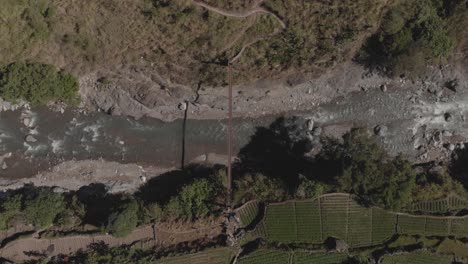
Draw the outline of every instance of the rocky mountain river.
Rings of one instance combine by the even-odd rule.
[[[182,119],[167,123],[148,118],[135,119],[119,116],[112,116],[102,113],[83,114],[75,109],[69,109],[63,113],[51,111],[45,108],[28,110],[24,109],[0,112],[0,176],[4,186],[11,185],[12,181],[33,177],[40,172],[50,171],[56,165],[67,161],[100,160],[144,166],[175,168],[194,160],[204,161],[209,153],[225,155],[226,151],[227,122],[215,120],[199,120],[191,119],[190,114],[185,124]],[[418,89],[401,89],[397,87],[387,86],[349,94],[307,111],[291,112],[286,115],[300,116],[297,120],[304,129],[312,129],[310,139],[317,141],[319,134],[338,137],[353,127],[367,127],[392,154],[402,153],[419,162],[447,158],[451,151],[462,148],[468,136],[468,123],[465,118],[468,111],[468,94],[464,87],[455,91],[442,87],[435,91],[423,87]],[[235,119],[234,124],[234,136],[233,140],[235,151],[246,145],[258,127],[266,127],[278,117],[265,116],[257,119]]]

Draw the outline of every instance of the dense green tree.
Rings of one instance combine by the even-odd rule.
[[[412,192],[415,186],[416,172],[414,171],[410,162],[399,155],[386,164],[384,172],[384,182],[382,188],[383,193],[381,194],[375,192],[371,197],[376,203],[385,205],[387,208],[394,209],[398,209],[402,208],[412,201]]]
[[[438,63],[443,59],[447,58],[453,51],[455,44],[454,39],[450,38],[447,26],[448,16],[452,15],[454,11],[460,3],[447,6],[445,2],[458,2],[456,1],[430,0],[417,0],[415,1],[407,1],[394,6],[385,16],[382,22],[380,31],[370,38],[363,54],[367,54],[364,60],[371,64],[375,64],[388,67],[395,74],[410,73],[417,75],[423,72],[428,63]]]
[[[78,101],[77,90],[78,92],[78,81],[72,76],[63,72],[59,72],[54,66],[41,64],[18,63],[14,63],[7,66],[0,68],[0,96],[9,101],[15,102],[21,99],[28,101],[34,105],[41,105],[49,103],[51,101],[62,100],[68,103],[73,104]]]
[[[301,199],[308,198],[316,198],[321,195],[325,193],[326,189],[325,185],[314,180],[309,179],[303,176],[300,179],[300,183],[297,189],[296,193],[296,197]]]
[[[15,216],[20,213],[22,200],[22,196],[20,195],[15,195],[13,196],[9,196],[5,198],[6,199],[1,202],[0,209],[1,207],[0,214],[0,230],[4,230],[8,229],[9,225],[9,220]]]
[[[207,179],[198,179],[192,183],[183,187],[178,195],[172,198],[166,206],[165,209],[165,215],[171,217],[191,219],[207,216],[214,210],[213,202],[216,197],[217,191],[214,183]]]
[[[121,203],[115,211],[109,216],[108,221],[108,225],[106,229],[107,231],[116,236],[121,237],[128,235],[132,231],[136,228],[138,223],[139,205],[137,201],[132,198],[131,199],[125,200]]]
[[[61,226],[62,227],[71,227],[75,226],[80,225],[86,214],[86,209],[84,204],[79,201],[77,195],[73,195],[67,199],[66,209],[61,212],[57,217],[56,221],[57,225]]]
[[[32,196],[26,198],[23,211],[25,215],[27,220],[35,226],[41,228],[47,228],[51,226],[58,215],[62,213],[66,208],[65,196],[61,193],[56,193],[49,190],[44,189],[40,189],[37,193]]]
[[[163,210],[161,206],[158,203],[154,202],[143,206],[143,210],[141,210],[142,215],[141,218],[141,220],[142,218],[144,223],[148,223],[152,221],[159,220],[163,217]]]
[[[259,173],[254,174],[247,174],[235,180],[234,185],[234,204],[241,204],[249,200],[255,199],[259,201],[277,201],[284,200],[287,196],[287,192],[281,181],[277,178],[269,177]]]
[[[411,193],[415,184],[416,174],[412,168],[411,163],[400,156],[391,159],[385,152],[364,130],[359,129],[355,129],[343,136],[343,143],[339,143],[335,141],[328,142],[331,146],[325,147],[325,153],[321,154],[321,158],[327,160],[332,160],[336,166],[335,177],[335,182],[339,191],[350,192],[358,195],[372,204],[380,205],[387,208],[398,209],[402,207],[411,201]]]
[[[111,247],[102,242],[100,243],[95,243],[90,245],[86,251],[79,251],[67,257],[67,261],[63,261],[63,257],[61,256],[45,259],[45,263],[63,263],[80,264],[84,263],[91,264],[125,264],[132,263],[145,264],[154,263],[154,252],[150,250],[133,249],[127,246]]]

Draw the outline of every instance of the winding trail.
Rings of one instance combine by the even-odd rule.
[[[229,11],[218,8],[197,0],[192,0],[193,3],[208,10],[224,16],[238,18],[246,18],[250,16],[254,15],[258,13],[262,13],[270,15],[274,17],[278,21],[281,26],[281,30],[276,30],[271,34],[266,37],[270,38],[288,27],[282,19],[272,12],[263,8],[258,6],[264,1],[257,2],[254,8],[246,11]],[[238,53],[228,61],[231,64],[238,60],[246,49],[247,48],[252,45],[264,38],[258,38],[244,45]],[[228,45],[232,45],[232,43]]]
[[[194,0],[192,0],[193,3],[206,9],[227,17],[244,18],[253,15],[257,13],[264,13],[272,15],[280,24],[283,29],[287,28],[286,27],[286,23],[274,13],[265,9],[261,7],[256,7],[250,10],[244,11],[243,12],[237,11],[229,11],[214,7],[200,1]]]

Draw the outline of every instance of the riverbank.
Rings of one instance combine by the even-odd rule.
[[[266,115],[280,115],[294,111],[307,111],[340,98],[346,98],[351,93],[368,91],[373,89],[416,90],[422,89],[441,90],[449,80],[457,80],[460,88],[467,86],[468,71],[462,66],[468,64],[465,60],[442,68],[429,68],[426,76],[416,81],[412,81],[404,77],[390,78],[370,71],[362,66],[351,62],[340,64],[333,69],[320,75],[313,76],[305,74],[276,79],[260,80],[248,84],[233,86],[233,116],[239,118],[259,118]],[[119,69],[114,73],[117,79],[113,82],[104,84],[99,81],[97,74],[91,74],[80,78],[80,92],[86,107],[90,110],[102,111],[114,115],[130,116],[138,119],[144,117],[154,118],[169,122],[179,119],[183,119],[186,111],[188,119],[206,120],[223,119],[227,118],[228,93],[228,87],[205,87],[201,85],[197,88],[174,84],[160,76],[154,77],[155,73],[146,71],[143,65],[137,70]]]
[[[178,168],[193,161],[200,162],[226,153],[227,120],[218,120],[227,113],[224,109],[227,99],[221,89],[215,92],[201,91],[198,101],[209,100],[216,106],[204,108],[208,114],[201,114],[189,103],[186,121],[180,119],[170,122],[163,122],[154,118],[142,117],[137,120],[122,115],[118,116],[79,109],[59,108],[56,112],[46,108],[32,109],[26,106],[14,111],[1,112],[0,128],[2,144],[1,167],[0,173],[3,189],[14,188],[28,182],[43,186],[52,185],[67,189],[75,189],[97,180],[115,190],[133,190],[138,184],[142,169],[155,172],[145,177],[152,177],[174,168]],[[393,155],[402,153],[416,163],[448,160],[452,152],[464,147],[468,139],[466,115],[468,115],[468,69],[450,67],[433,70],[426,79],[416,82],[403,78],[389,79],[375,75],[365,76],[362,68],[354,64],[348,69],[337,70],[312,81],[297,84],[296,88],[281,88],[269,89],[269,94],[255,100],[253,94],[260,94],[262,89],[237,88],[235,99],[245,105],[234,104],[235,119],[233,144],[235,153],[243,148],[260,127],[267,128],[276,119],[286,114],[301,116],[295,122],[306,131],[311,124],[314,134],[310,140],[316,144],[321,136],[340,137],[352,127],[366,127],[371,133],[375,133],[382,144]],[[172,106],[170,99],[164,103],[172,108],[173,117],[184,113],[176,102]],[[314,103],[313,97],[332,100],[327,103]],[[112,94],[99,94],[98,98],[113,99]],[[305,88],[316,87],[309,95]],[[165,107],[153,106],[159,112]],[[447,87],[452,81],[456,87]],[[267,109],[264,116],[262,109]],[[70,174],[62,172],[69,170]]]
[[[201,86],[197,88],[174,84],[160,76],[156,78],[152,77],[155,73],[146,71],[142,64],[141,68],[136,72],[120,69],[115,74],[117,79],[111,83],[105,84],[100,83],[97,74],[91,74],[80,78],[80,92],[86,107],[91,110],[102,111],[114,115],[130,116],[138,119],[145,116],[162,120],[168,122],[183,118],[187,109],[187,119],[208,120],[227,118],[228,87],[205,87]],[[293,111],[303,111],[312,109],[319,105],[327,103],[336,98],[345,96],[349,93],[387,85],[398,81],[369,72],[361,66],[351,63],[346,63],[338,66],[330,72],[324,72],[321,76],[299,75],[288,78],[263,80],[243,85],[237,85],[233,87],[233,116],[239,118],[259,118],[266,115],[279,115]],[[133,76],[128,78],[122,76]]]
[[[131,190],[140,176],[139,166],[147,168],[157,168],[157,173],[182,166],[195,159],[204,161],[209,154],[222,155],[226,153],[226,143],[227,87],[207,88],[201,87],[196,93],[193,88],[163,82],[157,78],[150,78],[144,70],[137,72],[120,72],[120,81],[103,84],[89,76],[80,80],[80,89],[83,100],[81,108],[67,108],[59,103],[45,108],[32,108],[27,104],[12,105],[3,101],[0,125],[2,150],[0,164],[3,190],[30,182],[40,185],[51,185],[72,189],[88,184],[88,180],[97,179],[109,185],[114,181]],[[425,78],[415,81],[402,77],[392,79],[371,73],[359,65],[347,63],[338,66],[333,70],[318,77],[258,82],[248,85],[234,87],[234,151],[238,151],[248,143],[259,127],[268,127],[275,119],[285,115],[297,115],[303,117],[297,120],[299,127],[307,120],[313,120],[313,126],[321,131],[312,141],[317,142],[319,136],[340,137],[352,127],[364,127],[377,134],[381,142],[391,154],[403,153],[409,158],[419,163],[437,160],[447,160],[452,152],[463,147],[468,138],[466,116],[468,112],[468,69],[461,66],[466,64],[466,59],[450,66],[430,69]],[[74,170],[68,184],[51,175],[59,164],[63,164],[64,168]],[[92,178],[81,177],[79,171],[88,171],[100,159],[113,164],[108,167],[91,172]],[[125,165],[134,167],[124,175],[131,175],[132,179],[121,182],[116,175]]]

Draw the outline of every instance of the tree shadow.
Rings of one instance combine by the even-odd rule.
[[[364,67],[368,70],[372,72],[387,76],[389,75],[384,69],[391,66],[389,62],[390,58],[382,52],[383,47],[379,41],[379,34],[377,33],[368,38],[360,50],[353,59],[356,63]]]
[[[466,188],[464,189],[468,189],[468,149],[464,148],[465,149],[457,149],[452,155],[452,159],[451,163],[449,167],[450,175],[460,182]]]
[[[115,207],[119,205],[125,196],[124,194],[116,194],[108,193],[105,185],[101,183],[94,183],[82,187],[77,191],[77,195],[79,199],[86,207],[86,213],[83,222],[89,224],[96,226],[103,226],[107,225],[107,221],[109,216],[113,211]]]
[[[312,145],[307,136],[306,120],[297,117],[287,118],[281,117],[276,120],[268,127],[258,127],[255,133],[248,144],[240,150],[238,155],[239,159],[233,166],[235,172],[233,177],[237,178],[241,177],[247,173],[252,174],[258,173],[281,180],[285,188],[291,193],[295,192],[299,181],[299,174],[303,173],[309,169],[312,164],[310,158],[304,155],[311,150]]]

